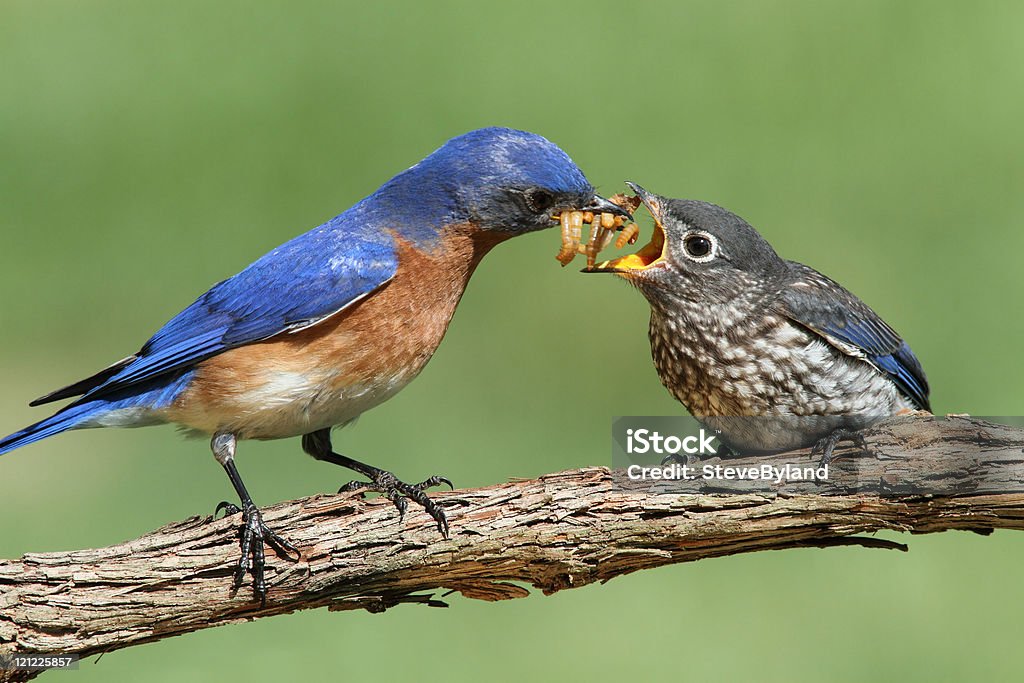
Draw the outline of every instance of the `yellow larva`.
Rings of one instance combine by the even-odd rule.
[[[614,241],[618,249],[637,241],[639,229],[633,222],[624,228],[624,217],[606,213],[594,214],[590,212],[566,211],[552,217],[560,222],[562,243],[556,258],[563,266],[568,265],[578,253],[585,255],[588,269],[595,265],[598,254]],[[639,203],[638,199],[615,194],[610,200],[632,212]],[[586,244],[581,244],[583,223],[590,224],[590,234]],[[615,233],[619,230],[623,231],[616,240]]]

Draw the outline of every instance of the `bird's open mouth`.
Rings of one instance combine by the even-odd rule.
[[[617,273],[628,277],[630,273],[647,270],[661,261],[665,254],[666,245],[665,232],[658,218],[659,208],[655,199],[640,188],[633,186],[640,190],[639,195],[654,220],[651,240],[636,252],[600,263],[585,269],[584,272],[600,272]]]
[[[636,241],[639,229],[632,221],[631,212],[639,206],[640,199],[619,194],[607,199],[595,197],[595,205],[582,210],[565,211],[552,216],[552,221],[561,225],[562,246],[555,258],[564,266],[573,260],[578,253],[586,256],[588,270],[595,266],[597,255],[614,241],[617,247],[621,248]],[[587,242],[583,243],[582,230],[584,224],[590,224],[590,235]],[[615,232],[621,232],[616,239]]]

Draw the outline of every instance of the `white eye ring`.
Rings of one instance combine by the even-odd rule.
[[[718,243],[717,238],[707,232],[700,230],[691,230],[684,235],[682,241],[682,250],[685,257],[690,260],[699,263],[705,263],[714,259],[718,254]]]

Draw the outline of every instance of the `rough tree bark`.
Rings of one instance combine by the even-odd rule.
[[[882,530],[925,533],[955,529],[1024,529],[1024,434],[1022,430],[963,417],[943,419],[917,416],[890,421],[866,433],[873,456],[851,454],[834,462],[827,482],[785,482],[754,492],[743,482],[718,482],[710,492],[706,482],[673,482],[671,490],[655,491],[629,484],[606,468],[588,468],[477,489],[435,494],[446,506],[451,523],[451,539],[441,539],[431,519],[412,505],[404,522],[388,500],[361,500],[356,494],[320,495],[265,508],[265,521],[303,551],[301,560],[293,563],[268,555],[268,597],[265,606],[253,601],[248,584],[233,592],[231,576],[238,552],[236,533],[238,518],[195,517],[169,525],[137,539],[102,549],[26,555],[19,560],[0,560],[0,653],[71,653],[88,656],[209,627],[310,608],[383,610],[405,602],[442,606],[443,591],[456,591],[467,597],[492,601],[527,596],[529,584],[548,594],[656,566],[751,551],[850,544],[906,549],[893,541],[854,535]],[[738,466],[763,463],[813,465],[807,450],[721,463]],[[0,672],[0,681],[29,675]]]

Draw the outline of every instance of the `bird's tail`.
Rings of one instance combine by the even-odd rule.
[[[21,447],[69,430],[99,427],[140,427],[165,423],[160,410],[170,404],[191,379],[191,373],[179,373],[144,385],[128,387],[123,393],[95,398],[86,397],[68,405],[50,417],[0,439],[0,455]]]
[[[81,404],[73,404],[46,419],[42,420],[8,436],[0,438],[0,456],[20,447],[72,429],[84,427],[100,413],[105,411],[105,407],[94,401]]]

